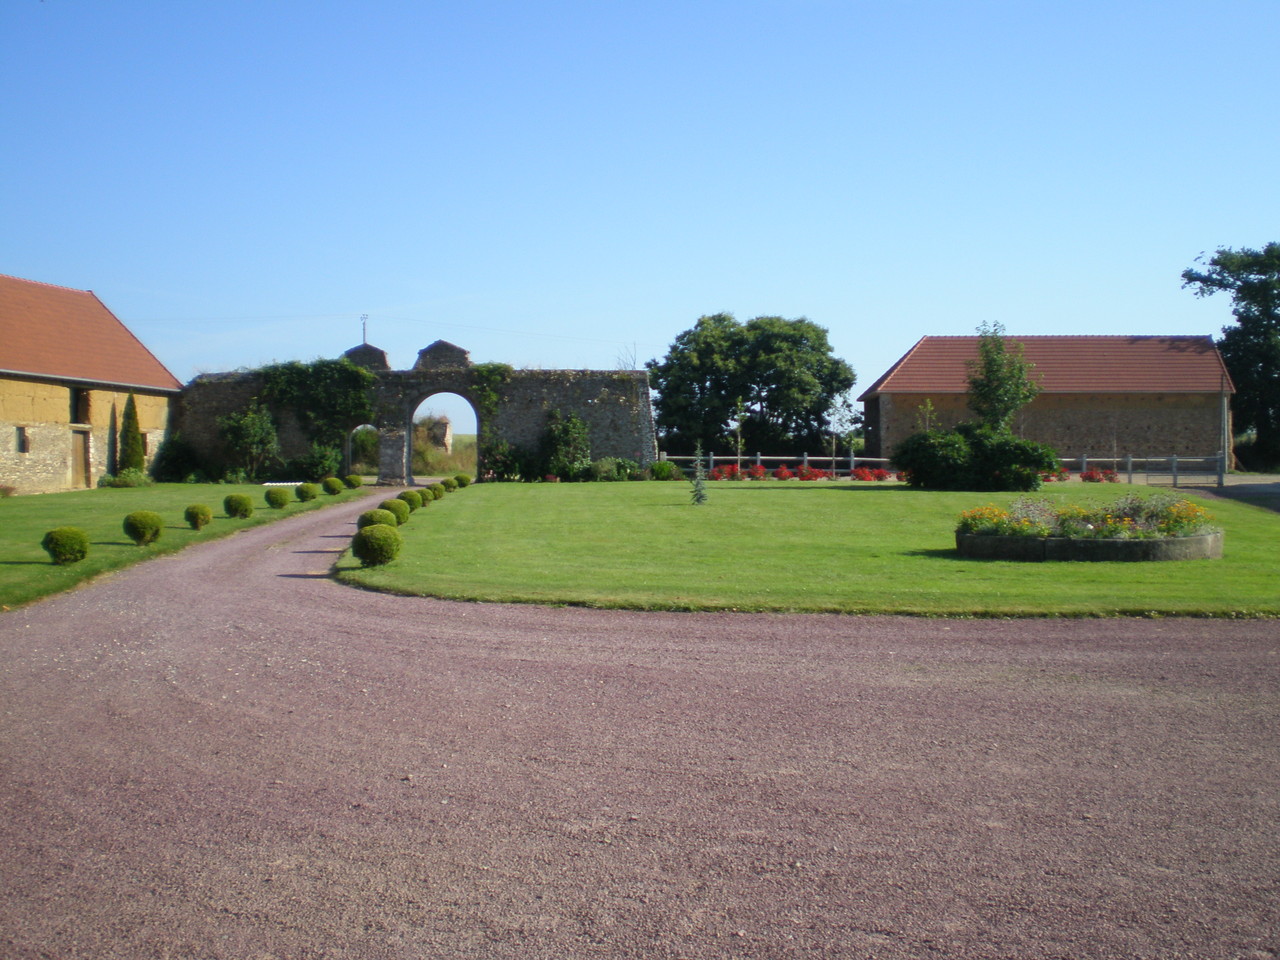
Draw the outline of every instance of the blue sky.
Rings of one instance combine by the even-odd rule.
[[[93,291],[180,377],[283,360],[336,356],[361,341],[361,320],[397,369],[438,338],[515,367],[606,368],[657,357],[702,314],[805,316],[829,330],[834,351],[858,371],[857,394],[923,335],[970,334],[985,320],[1001,322],[1009,334],[1216,334],[1231,318],[1227,299],[1195,300],[1178,278],[1200,252],[1280,241],[1280,135],[1274,99],[1280,84],[1280,5],[1274,0],[1055,2],[826,2],[410,2],[406,0],[219,0],[5,0],[0,5],[0,272]],[[442,402],[463,430],[468,412]]]

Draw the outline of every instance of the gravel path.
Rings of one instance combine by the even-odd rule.
[[[325,578],[364,504],[354,502],[239,533],[0,617],[0,958],[229,960],[433,958],[1268,958],[1280,955],[1280,627],[1275,622],[1153,621],[952,621],[814,616],[678,615],[458,604],[357,592]]]

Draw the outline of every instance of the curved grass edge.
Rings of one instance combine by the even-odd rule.
[[[1263,549],[1280,527],[1274,515],[1252,523],[1253,508],[1241,505],[1222,520],[1234,543],[1229,556],[1212,567],[1215,576],[1240,585],[1226,591],[1210,586],[1197,564],[1070,564],[1047,568],[1043,564],[975,563],[956,556],[952,530],[935,530],[951,516],[961,495],[924,494],[868,497],[835,486],[803,492],[744,484],[720,489],[709,508],[693,510],[683,490],[666,485],[494,485],[477,496],[451,500],[425,524],[409,524],[403,557],[385,567],[364,571],[349,557],[334,564],[335,580],[372,591],[458,603],[518,604],[663,613],[696,612],[794,615],[798,614],[968,619],[1094,619],[1117,618],[1277,619],[1280,615],[1268,574],[1276,568],[1273,554]],[[1149,589],[1131,591],[1114,586],[1117,575],[1126,583],[1136,578]],[[832,549],[812,550],[817,534]],[[770,531],[767,549],[761,549],[760,530]]]
[[[1159,620],[1170,619],[1223,620],[1280,620],[1280,613],[1266,610],[1216,609],[1156,610],[1139,607],[1064,611],[1029,608],[989,609],[984,607],[927,609],[905,605],[866,606],[855,605],[845,606],[816,605],[812,606],[733,604],[709,602],[615,600],[564,597],[552,598],[519,594],[449,592],[407,589],[368,583],[351,574],[358,573],[360,566],[341,568],[342,562],[351,556],[347,551],[334,564],[331,576],[340,585],[353,589],[399,597],[412,597],[460,604],[518,605],[650,613],[696,614],[700,613],[791,616],[892,617],[947,620],[1096,620],[1125,619]]]

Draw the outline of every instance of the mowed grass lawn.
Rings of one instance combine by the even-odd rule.
[[[1271,616],[1280,614],[1280,515],[1252,505],[1188,497],[1208,507],[1225,533],[1225,556],[1222,560],[1136,563],[1022,563],[960,559],[954,552],[953,529],[959,512],[985,503],[1008,504],[1017,495],[923,492],[890,483],[708,482],[709,502],[691,507],[689,483],[539,484],[480,484],[455,492],[415,513],[401,530],[405,548],[394,563],[364,570],[348,554],[339,563],[339,578],[379,590],[481,601],[558,603],[642,609],[785,611],[977,616],[1072,616],[1161,615]],[[1073,484],[1047,487],[1035,495],[1066,502],[1107,502],[1143,486]]]
[[[157,484],[149,487],[101,489],[0,499],[0,607],[8,608],[69,588],[90,577],[203,541],[368,493],[368,488],[349,490],[333,496],[323,494],[306,504],[295,500],[280,511],[267,507],[263,485],[198,484]],[[40,545],[46,531],[61,526],[79,527],[87,533],[90,543],[88,558],[77,564],[55,566]],[[136,510],[153,510],[166,521],[160,539],[151,545],[139,548],[123,533],[123,517]],[[246,520],[227,518],[223,508],[223,498],[232,493],[249,494],[254,506],[254,516]],[[186,506],[202,502],[212,510],[213,520],[198,533],[183,520]]]

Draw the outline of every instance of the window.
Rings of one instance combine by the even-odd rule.
[[[90,392],[85,388],[71,387],[70,392],[70,423],[90,423]]]
[[[18,426],[16,429],[16,452],[20,454],[25,454],[30,452],[30,442],[26,427]]]

